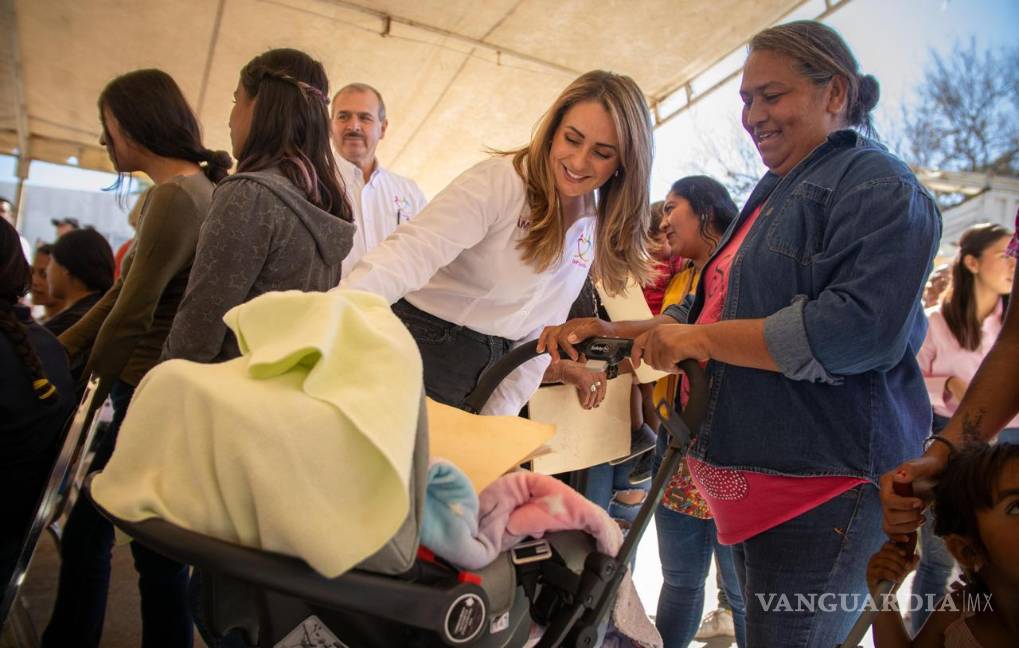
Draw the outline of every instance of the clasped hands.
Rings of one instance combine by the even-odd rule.
[[[678,372],[677,364],[682,360],[693,359],[703,363],[709,359],[707,342],[703,327],[674,323],[655,323],[652,328],[642,327],[642,323],[611,323],[593,317],[573,319],[561,325],[545,327],[538,339],[537,348],[539,352],[548,352],[554,364],[562,359],[560,349],[573,361],[580,361],[580,354],[574,345],[593,337],[634,337],[631,355],[631,363],[635,369],[643,362],[658,370],[674,373]]]

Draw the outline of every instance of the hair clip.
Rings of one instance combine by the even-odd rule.
[[[323,106],[328,106],[328,99],[324,93],[316,87],[306,82],[284,73],[279,73],[267,71],[266,75],[283,81],[291,84],[297,87],[303,96],[307,99],[308,95],[312,95],[322,102]]]

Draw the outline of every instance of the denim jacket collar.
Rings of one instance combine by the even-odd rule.
[[[753,191],[742,211],[738,220],[742,221],[767,199],[772,192],[784,181],[788,183],[793,183],[807,170],[813,167],[814,163],[819,161],[837,150],[874,145],[880,146],[851,129],[836,130],[829,134],[825,141],[818,145],[799,162],[784,176],[780,176],[768,170]]]
[[[714,249],[705,265],[706,268],[718,253],[723,250],[735,232],[760,205],[763,209],[768,199],[781,184],[790,184],[818,161],[837,150],[876,144],[851,129],[842,129],[830,133],[827,138],[799,162],[784,176],[780,176],[769,170],[765,174],[754,188],[739,215],[730,225]],[[693,322],[699,314],[703,301],[703,282],[696,292],[693,304],[690,308],[688,321]]]

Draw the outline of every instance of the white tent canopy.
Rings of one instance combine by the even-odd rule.
[[[526,142],[536,121],[561,90],[580,73],[597,67],[633,76],[654,106],[747,40],[801,4],[802,0],[365,0],[0,0],[0,19],[5,40],[0,61],[0,152],[19,152],[23,158],[65,163],[72,156],[84,168],[109,169],[108,157],[98,145],[99,127],[96,99],[104,84],[116,75],[142,67],[160,67],[175,77],[203,123],[207,147],[229,149],[227,122],[239,70],[252,56],[274,47],[294,47],[307,52],[325,64],[333,90],[356,80],[377,86],[386,100],[390,128],[377,153],[385,166],[416,179],[429,196],[490,149],[517,147]]]

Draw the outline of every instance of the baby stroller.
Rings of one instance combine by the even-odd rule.
[[[691,382],[691,397],[683,415],[667,418],[670,444],[649,494],[616,557],[597,553],[593,539],[582,532],[553,532],[542,539],[522,542],[477,573],[456,569],[417,546],[427,448],[419,429],[412,497],[418,503],[392,542],[356,568],[334,579],[323,577],[301,560],[261,550],[247,548],[191,532],[158,518],[128,523],[96,507],[126,534],[163,554],[195,566],[202,574],[202,614],[213,637],[237,632],[247,645],[268,648],[315,646],[434,646],[513,647],[526,645],[533,621],[547,627],[537,646],[596,646],[602,639],[616,591],[669,478],[675,472],[706,409],[707,388],[704,373],[697,363],[689,359],[679,365]],[[515,348],[483,375],[467,406],[477,413],[499,383],[518,366],[538,355],[534,343]],[[594,338],[579,347],[587,359],[615,366],[630,354],[631,340]],[[426,424],[423,403],[418,426]]]

